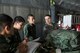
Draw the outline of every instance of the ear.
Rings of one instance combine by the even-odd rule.
[[[4,34],[9,36],[11,34],[10,29],[8,26],[5,26],[4,29]]]
[[[4,28],[6,32],[10,31],[12,29],[8,26],[4,26],[6,27]]]
[[[9,30],[9,27],[7,26],[4,27],[5,32]]]

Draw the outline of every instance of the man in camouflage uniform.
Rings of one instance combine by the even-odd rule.
[[[29,14],[27,18],[28,23],[24,26],[23,30],[24,34],[25,37],[23,38],[28,38],[29,40],[30,41],[31,41],[37,38],[36,33],[36,28],[35,21],[35,17],[31,14]]]
[[[11,17],[5,14],[0,14],[0,53],[10,53],[10,43],[9,45],[10,40],[8,38],[9,36],[12,32],[11,33],[12,29],[11,31],[12,27],[11,24],[12,26],[12,21],[13,21]]]
[[[52,20],[51,15],[45,15],[44,20],[45,18],[45,24],[43,28],[43,30],[44,36],[45,36],[51,32],[52,31],[58,29],[58,25],[56,23],[52,23]]]
[[[19,50],[19,52],[23,53],[23,52],[21,52],[21,49],[22,49],[22,51],[24,51],[25,50],[25,53],[27,50],[26,46],[27,46],[27,43],[26,40],[24,40],[24,38],[21,40],[21,36],[20,37],[19,30],[21,30],[25,22],[24,18],[20,16],[17,16],[14,18],[14,20],[13,20],[13,31],[14,31],[14,34],[11,37],[8,38],[12,41],[10,41],[11,46],[10,47],[11,47],[11,53],[15,53],[17,50]],[[25,48],[23,48],[24,46]],[[23,43],[23,42],[25,42]],[[23,35],[22,36],[23,36]],[[25,44],[24,44],[25,43]],[[22,46],[21,45],[22,45]],[[26,50],[25,49],[26,49]]]
[[[43,35],[40,40],[42,44],[41,46],[43,47],[38,48],[39,53],[49,53],[54,49],[50,48],[49,44],[47,47],[45,43],[47,41],[45,39],[49,33],[50,33],[54,30],[58,29],[58,25],[56,23],[52,23],[52,20],[51,15],[45,15],[44,20],[45,20],[45,24],[43,28]],[[49,46],[49,47],[48,48],[48,46]],[[44,52],[41,52],[42,51]]]

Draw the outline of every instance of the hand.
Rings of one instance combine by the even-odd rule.
[[[22,42],[22,44],[26,45],[28,41],[27,42],[25,38]]]
[[[29,41],[27,37],[24,38],[24,40],[26,40],[27,43]]]

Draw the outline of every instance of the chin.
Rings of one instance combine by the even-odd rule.
[[[18,30],[22,29],[20,28],[16,29]]]

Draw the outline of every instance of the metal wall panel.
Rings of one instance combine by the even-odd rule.
[[[16,5],[23,6],[32,7],[45,9],[49,9],[49,0],[0,0],[1,2],[0,1],[1,4],[12,5]]]

